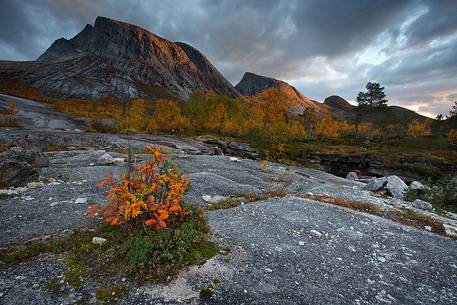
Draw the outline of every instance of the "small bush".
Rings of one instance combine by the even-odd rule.
[[[178,168],[170,162],[167,157],[162,156],[161,149],[150,146],[147,149],[153,158],[140,165],[134,165],[135,169],[131,176],[124,176],[118,182],[110,173],[98,186],[109,185],[108,198],[111,203],[106,205],[101,208],[95,205],[89,206],[88,216],[94,216],[101,212],[104,222],[114,225],[123,225],[124,228],[132,233],[141,231],[146,232],[153,226],[158,230],[175,225],[183,221],[190,213],[181,207],[181,200],[189,184],[189,178],[181,174]]]

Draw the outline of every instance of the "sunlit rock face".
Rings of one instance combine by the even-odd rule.
[[[288,103],[289,111],[296,114],[301,114],[305,110],[309,108],[313,109],[319,112],[325,111],[327,108],[326,106],[305,96],[294,87],[283,81],[255,74],[247,71],[240,82],[235,87],[243,96],[252,96],[270,88],[276,88],[288,97]]]
[[[60,97],[95,98],[106,96],[114,96],[120,99],[135,97],[168,98],[186,99],[195,90],[213,91],[217,93],[237,98],[240,94],[199,51],[187,44],[172,42],[139,27],[104,17],[98,17],[93,25],[86,25],[82,31],[71,39],[59,38],[34,62],[0,62],[0,73],[9,74],[37,88],[47,94]]]

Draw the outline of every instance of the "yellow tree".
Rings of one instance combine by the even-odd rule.
[[[416,119],[409,124],[409,128],[408,129],[409,131],[414,137],[421,136],[431,135],[431,131],[430,124],[431,126],[431,121],[426,121],[422,122]]]

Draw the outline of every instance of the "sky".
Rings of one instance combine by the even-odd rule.
[[[97,16],[103,16],[138,25],[169,40],[186,42],[197,48],[235,85],[246,71],[287,81],[307,96],[321,101],[330,95],[339,95],[352,102],[368,81],[379,82],[385,89],[390,105],[399,105],[429,116],[441,113],[447,114],[457,97],[457,0],[244,0],[0,0],[0,60],[34,60],[49,47],[52,42],[60,37],[71,38],[83,29],[86,24],[93,24]]]

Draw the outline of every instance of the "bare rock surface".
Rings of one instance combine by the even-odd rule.
[[[239,158],[239,162],[230,162],[230,156],[206,154],[212,150],[210,145],[189,139],[143,135],[123,136],[43,130],[22,131],[0,130],[0,139],[6,143],[34,143],[51,141],[55,144],[65,143],[65,150],[46,153],[50,165],[39,171],[39,178],[43,183],[36,183],[27,187],[8,190],[9,197],[0,201],[0,244],[5,246],[56,233],[61,234],[80,227],[94,225],[84,214],[89,204],[105,202],[105,191],[96,188],[96,184],[110,171],[117,177],[126,171],[126,163],[116,162],[105,166],[91,165],[107,152],[114,158],[125,158],[125,147],[129,141],[134,148],[134,158],[140,161],[147,157],[139,149],[149,144],[166,146],[173,160],[190,176],[192,187],[184,200],[206,207],[208,203],[201,196],[216,198],[240,196],[244,193],[284,192],[291,195],[242,205],[231,209],[207,212],[215,240],[229,250],[200,266],[195,266],[182,272],[177,279],[167,285],[130,285],[129,293],[117,302],[121,304],[300,304],[304,302],[311,304],[347,303],[370,304],[451,304],[457,302],[455,283],[457,279],[456,241],[436,234],[391,222],[385,219],[299,197],[302,193],[320,195],[372,203],[383,209],[392,209],[395,205],[408,206],[400,200],[375,196],[364,189],[365,183],[347,180],[318,170],[269,163],[266,170],[260,170],[259,161]],[[79,290],[64,284],[58,292],[49,291],[46,286],[51,278],[62,277],[65,267],[62,262],[42,255],[30,261],[0,270],[0,304],[70,304],[86,298],[94,303],[94,287],[87,283]],[[212,295],[207,299],[200,297],[200,291],[216,279]],[[455,220],[447,220],[447,231],[455,235]]]

